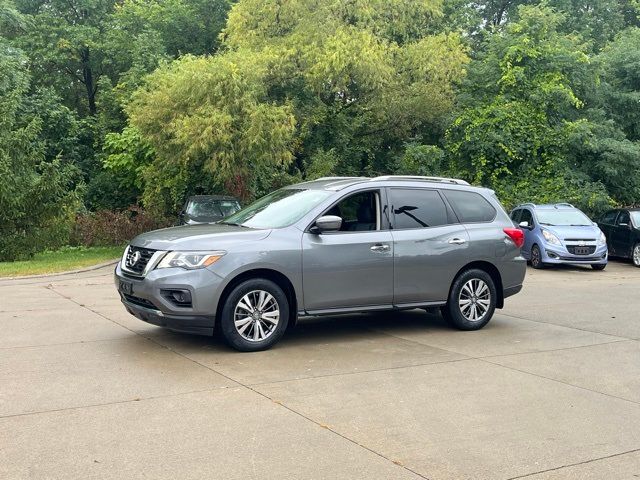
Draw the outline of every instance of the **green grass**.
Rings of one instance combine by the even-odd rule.
[[[0,262],[0,277],[8,277],[43,274],[62,272],[72,270],[80,269],[112,260],[118,259],[123,253],[124,247],[66,247],[60,250],[40,253],[35,255],[31,260],[10,262]]]

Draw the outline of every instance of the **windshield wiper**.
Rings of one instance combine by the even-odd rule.
[[[555,224],[543,222],[540,222],[541,225],[552,226],[556,226]]]
[[[251,228],[249,227],[239,223],[222,221],[217,223],[222,224],[234,226],[237,226],[245,228]]]

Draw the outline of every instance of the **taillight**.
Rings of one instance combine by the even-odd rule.
[[[524,243],[524,235],[523,231],[517,228],[504,228],[503,230],[506,235],[513,241],[517,248],[521,248]]]

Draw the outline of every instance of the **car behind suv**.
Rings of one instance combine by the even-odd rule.
[[[606,267],[608,259],[607,245],[605,236],[595,223],[590,220],[582,211],[567,203],[536,205],[531,202],[517,207],[512,211],[511,216],[514,223],[524,230],[525,240],[522,250],[522,254],[531,264],[533,268],[540,269],[551,264],[586,264],[597,270],[602,270]]]
[[[512,223],[491,190],[473,187],[460,180],[439,178],[390,176],[373,178],[324,178],[279,189],[218,223],[169,228],[142,234],[131,241],[115,271],[115,281],[126,309],[140,319],[178,331],[211,335],[215,325],[229,344],[240,351],[262,350],[273,345],[299,316],[419,308],[441,308],[444,317],[457,328],[471,330],[482,328],[507,297],[520,291],[526,270],[525,260],[519,255],[524,235]]]
[[[605,233],[610,254],[613,256],[631,259],[636,267],[640,267],[640,208],[623,208],[609,211],[602,216],[598,223],[601,230]]]
[[[210,223],[219,221],[241,209],[239,201],[235,198],[230,196],[214,195],[196,195],[188,198],[182,210],[179,215],[179,223],[190,225],[204,223]]]

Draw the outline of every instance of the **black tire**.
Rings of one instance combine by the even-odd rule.
[[[593,270],[600,271],[604,270],[606,268],[606,264],[592,264],[591,266]]]
[[[636,267],[640,267],[640,243],[637,243],[634,247],[632,251],[632,255],[631,258],[633,263]]]
[[[531,252],[531,258],[530,262],[532,267],[535,269],[544,269],[546,265],[542,262],[542,258],[540,248],[535,243],[532,247]]]
[[[489,274],[483,270],[477,269],[470,269],[459,275],[454,281],[451,287],[447,304],[441,308],[442,315],[450,325],[458,329],[468,331],[481,329],[490,321],[495,311],[497,298],[497,290],[493,280]],[[461,303],[465,301],[468,296],[463,290],[471,281],[479,281],[484,282],[489,291],[487,299],[482,295],[475,296],[475,301],[471,298],[472,304],[470,308],[477,308],[478,310],[483,307],[477,304],[482,300],[488,300],[488,304],[482,316],[476,320],[472,320],[469,318],[471,310],[463,313]]]
[[[269,280],[261,278],[257,278],[244,281],[235,287],[227,297],[223,306],[220,321],[220,329],[224,339],[234,349],[245,352],[266,350],[274,345],[282,336],[287,328],[290,309],[287,297],[282,289],[275,283]],[[261,291],[270,294],[275,302],[275,307],[279,313],[277,324],[273,327],[273,322],[258,314],[256,318],[245,308],[238,305],[246,295],[255,300],[255,304],[259,303],[259,297],[257,293]],[[252,319],[247,322],[249,326],[243,325],[237,328],[235,322],[236,312],[239,316],[246,311],[246,317],[239,320]],[[263,332],[266,336],[263,340],[249,340],[246,336],[253,337],[254,330],[258,330],[258,338]],[[269,335],[265,334],[265,329],[269,329]],[[246,301],[242,304],[252,306],[250,301],[248,305]],[[246,329],[241,334],[242,326]],[[270,312],[264,311],[265,315]]]

